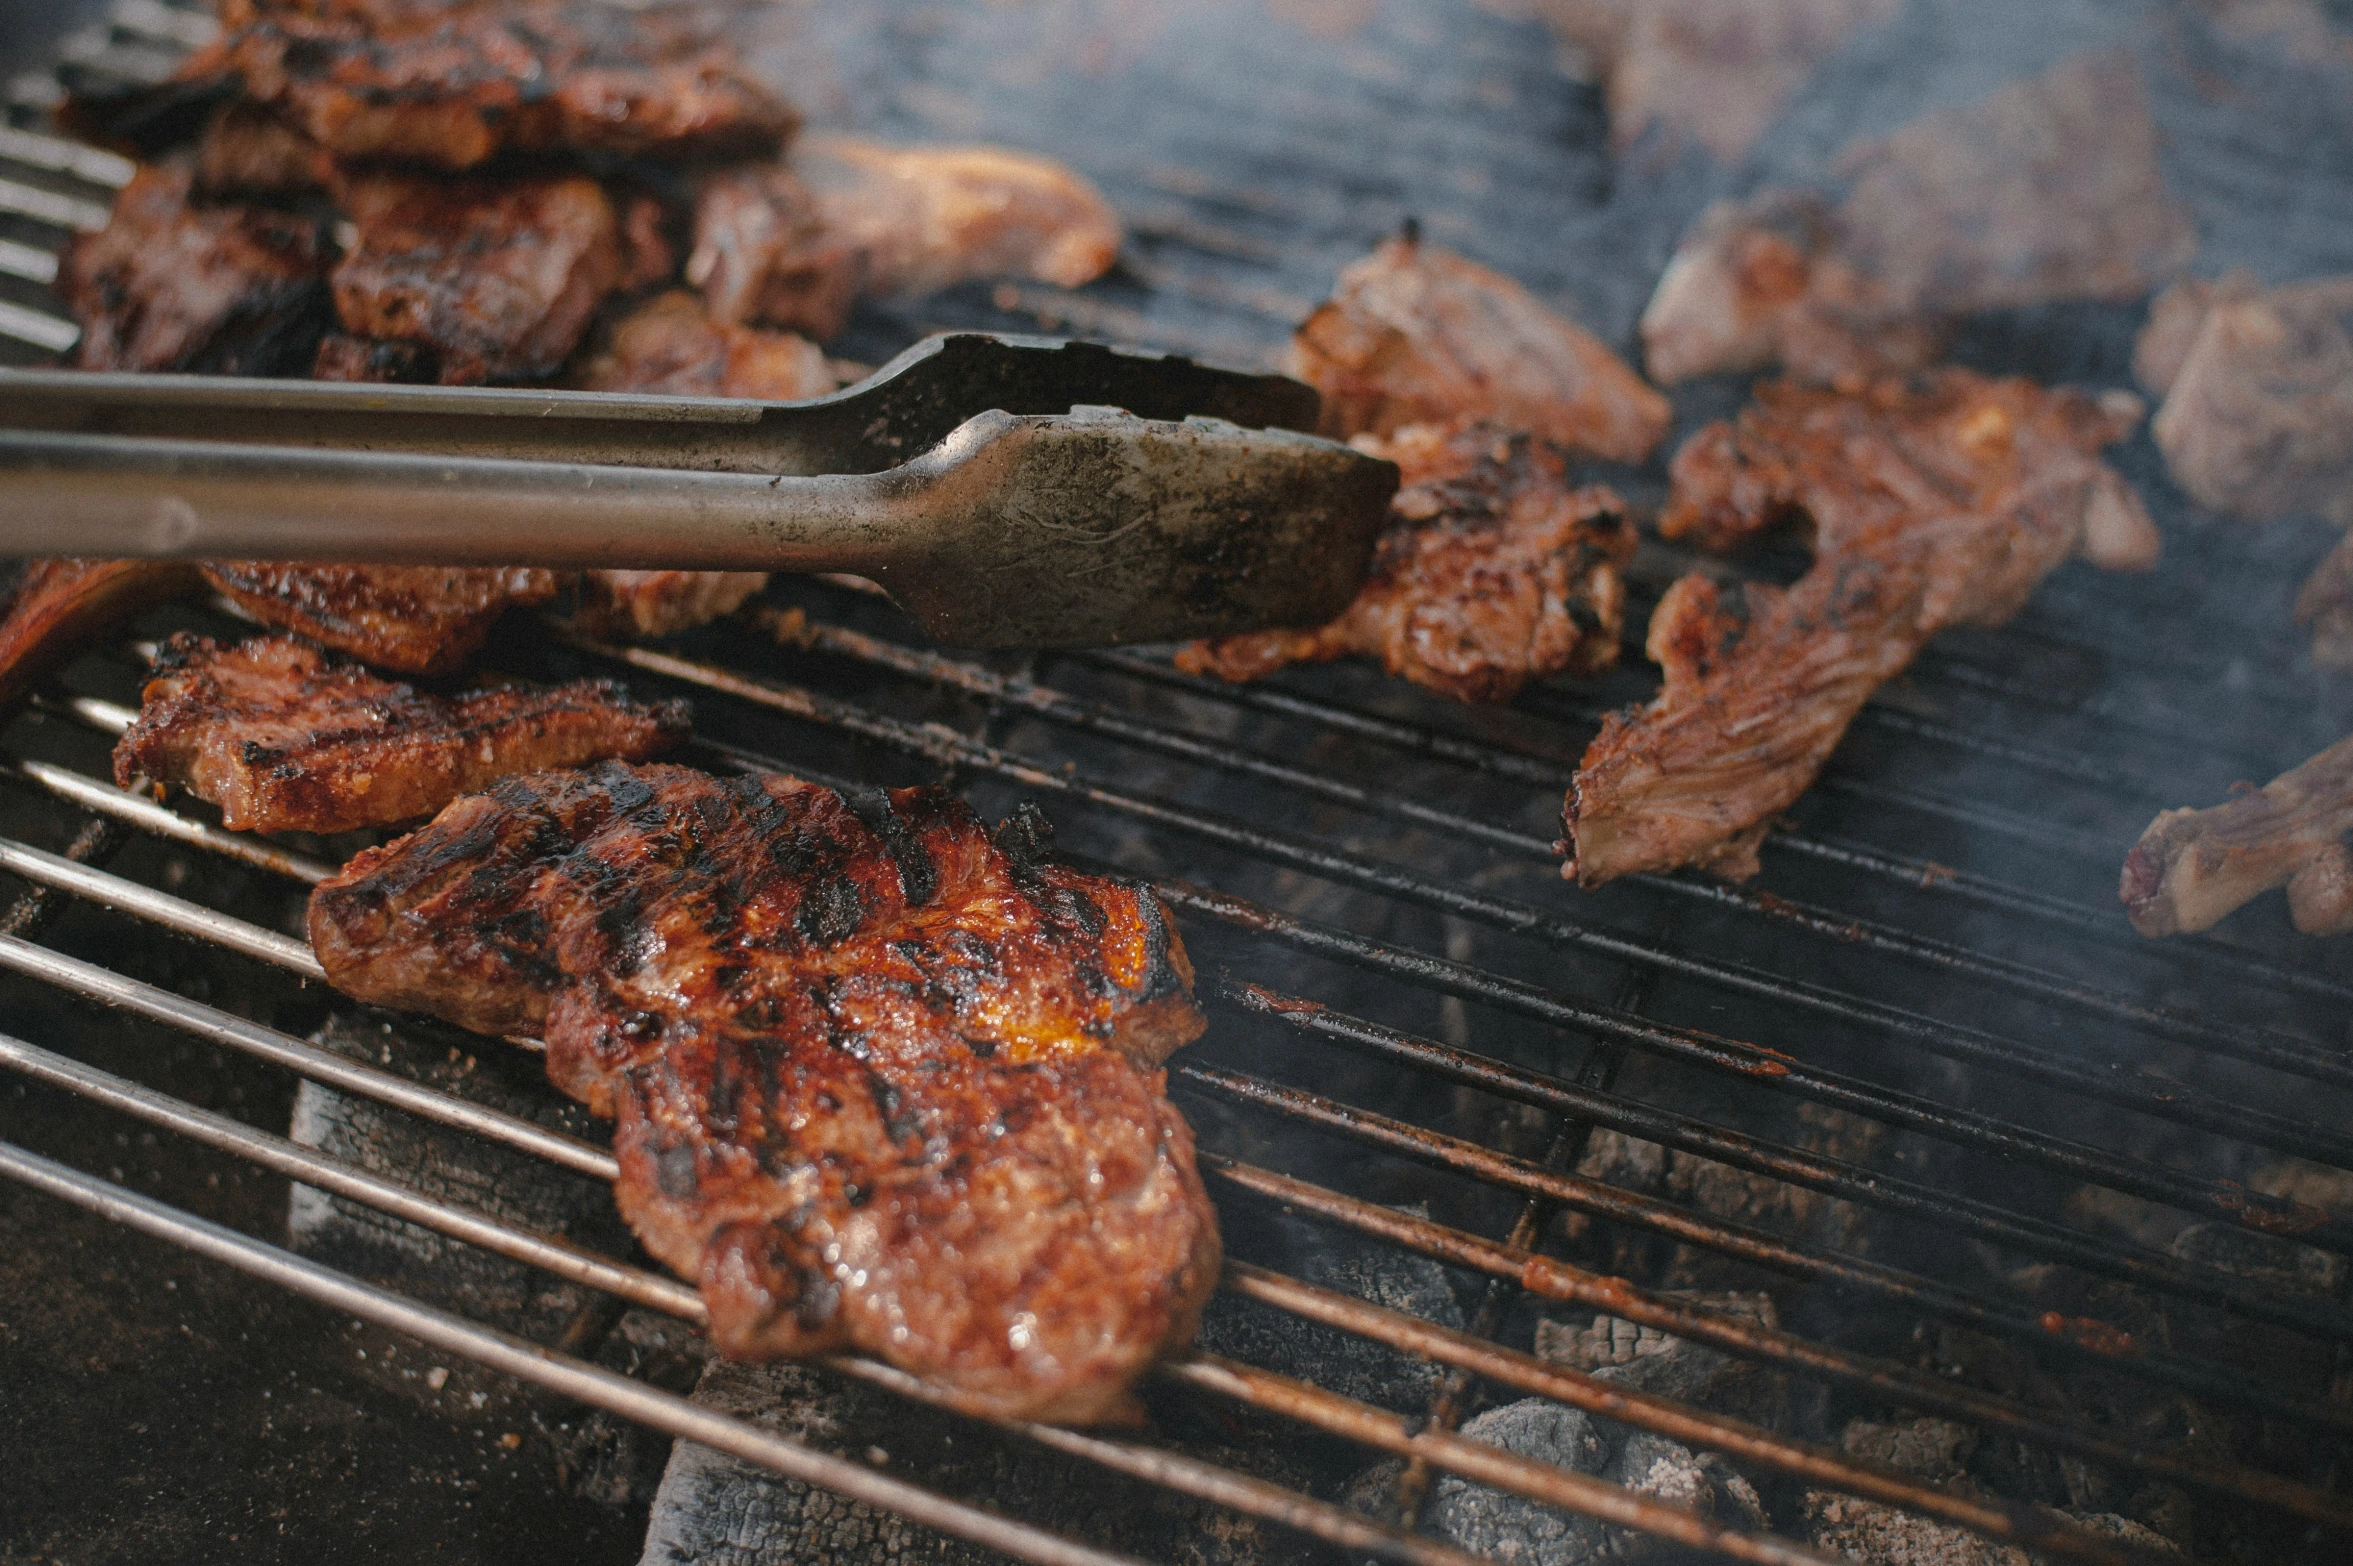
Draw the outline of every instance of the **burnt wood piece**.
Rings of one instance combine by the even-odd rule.
[[[684,703],[638,704],[609,680],[585,680],[543,689],[497,688],[444,698],[378,677],[288,636],[259,637],[231,647],[181,632],[164,644],[143,695],[140,715],[115,748],[113,766],[116,783],[129,789],[140,779],[181,787],[221,808],[223,824],[232,830],[340,832],[418,819],[507,775],[609,759],[645,761],[677,747],[691,732]]]
[[[1237,682],[1261,678],[1288,664],[1357,656],[1378,657],[1388,672],[1463,701],[1506,701],[1530,680],[1559,672],[1594,674],[1616,663],[1624,608],[1623,569],[1638,542],[1619,499],[1603,486],[1572,488],[1563,454],[1538,437],[1475,423],[1459,429],[1412,425],[1389,440],[1359,436],[1359,447],[1399,464],[1404,479],[1364,588],[1345,614],[1321,628],[1250,633],[1194,643],[1177,654],[1179,668]]]
[[[2295,928],[2313,936],[2353,932],[2353,739],[2346,739],[2258,789],[2250,788],[2223,804],[2209,808],[2168,810],[2156,817],[2125,860],[2119,895],[2137,931],[2150,938],[2204,930],[2267,890],[2285,885]]]
[[[83,369],[262,375],[304,374],[330,320],[326,282],[327,252],[316,220],[262,207],[194,203],[187,169],[141,168],[118,195],[105,229],[74,237],[61,258],[57,286],[61,299],[84,331],[73,360]]]
[[[1640,462],[1663,440],[1672,415],[1668,402],[1598,339],[1544,306],[1515,281],[1407,233],[1384,242],[1370,255],[1342,269],[1332,295],[1297,330],[1290,349],[1289,370],[1323,394],[1323,433],[1341,438],[1363,433],[1389,435],[1412,424],[1484,420],[1510,430],[1525,430],[1575,451],[1624,462]]]
[[[1027,817],[994,841],[964,804],[937,788],[843,794],[783,776],[710,777],[684,768],[607,766],[513,778],[454,804],[420,832],[359,856],[313,895],[309,933],[333,983],[361,1000],[427,1011],[480,1033],[540,1033],[552,1081],[618,1123],[621,1210],[652,1253],[703,1288],[715,1343],[737,1358],[871,1351],[1000,1414],[1084,1421],[1122,1409],[1129,1384],[1159,1353],[1187,1341],[1217,1272],[1219,1243],[1185,1123],[1164,1097],[1160,1062],[1203,1029],[1182,944],[1150,891],[1040,862]]]
[[[1586,752],[1566,800],[1567,874],[1589,888],[1628,873],[1699,865],[1735,881],[1756,873],[1758,847],[1774,816],[1807,789],[1865,701],[1946,626],[1999,624],[2016,614],[2041,578],[2074,553],[2115,569],[2152,565],[2159,539],[2132,488],[2098,456],[2140,422],[2136,398],[2099,401],[2078,392],[1956,370],[1879,381],[1854,394],[1769,382],[1737,420],[1705,426],[1676,455],[1661,533],[1725,550],[1789,521],[1811,530],[1814,566],[1788,589],[1753,583],[1728,589],[1697,573],[1674,582],[1652,616],[1645,650],[1664,669],[1664,686],[1650,704],[1611,715]]]

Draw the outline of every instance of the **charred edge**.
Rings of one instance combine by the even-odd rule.
[[[844,804],[881,840],[898,870],[903,894],[910,908],[927,904],[938,890],[939,874],[935,863],[912,829],[895,813],[887,793],[880,788],[856,787],[843,792]]]

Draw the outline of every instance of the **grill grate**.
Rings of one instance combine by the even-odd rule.
[[[2247,1187],[2263,1152],[2352,1170],[2343,980],[2320,948],[2210,934],[2150,949],[2095,899],[2126,835],[2165,797],[2143,755],[2183,741],[2125,695],[2034,675],[2109,659],[2034,624],[1941,647],[1872,707],[1815,795],[1768,845],[1770,894],[1663,876],[1583,895],[1553,881],[1546,818],[1594,721],[1640,681],[1534,691],[1507,715],[1454,712],[1345,669],[1226,689],[1130,651],[987,665],[894,641],[886,614],[842,588],[793,583],[749,620],[663,651],[543,639],[496,649],[532,678],[601,667],[699,695],[703,765],[787,770],[828,783],[943,775],[976,794],[1047,798],[1082,865],[1149,879],[1184,921],[1218,1026],[1172,1069],[1222,1204],[1271,1206],[1482,1280],[1469,1331],[1447,1327],[1241,1259],[1228,1264],[1225,1293],[1444,1369],[1430,1406],[1407,1415],[1202,1350],[1162,1369],[1169,1384],[1407,1464],[1398,1488],[1408,1519],[1435,1474],[1450,1474],[1733,1559],[1794,1564],[1815,1552],[1457,1435],[1483,1389],[1547,1398],[1781,1475],[2074,1561],[2123,1562],[2129,1548],[2025,1507],[1988,1502],[1516,1350],[1502,1340],[1529,1309],[1576,1308],[1636,1322],[1879,1404],[1932,1413],[2277,1517],[2353,1528],[2353,1502],[2331,1487],[2353,1407],[2310,1376],[2269,1377],[2078,1317],[1942,1264],[1957,1241],[2289,1333],[2332,1371],[2353,1343],[2353,1308],[2046,1216],[2077,1185],[2352,1256],[2353,1218]],[[132,714],[98,695],[56,695],[20,728],[0,782],[67,805],[85,825],[64,854],[0,838],[0,870],[30,885],[0,933],[0,970],[597,1181],[615,1173],[606,1148],[322,1048],[39,939],[63,898],[88,902],[300,984],[321,976],[301,942],[105,868],[127,829],[298,890],[332,872],[326,860],[112,788],[89,758]],[[8,1178],[523,1381],[1029,1561],[1122,1559],[376,1286],[4,1142]],[[40,1043],[0,1036],[9,1073],[629,1304],[699,1322],[693,1289],[553,1234],[530,1231],[108,1073]],[[2281,1425],[2260,1463],[2148,1439],[1906,1362],[1856,1320],[1937,1321]],[[100,221],[121,162],[23,128],[0,128],[0,337],[54,353],[73,333],[41,293],[61,234]],[[1416,1563],[1472,1558],[1431,1538],[1144,1439],[1007,1425],[1019,1439],[1365,1557]],[[1893,1260],[1748,1224],[1577,1172],[1601,1130],[1868,1211],[1902,1241]],[[1559,1255],[1564,1218],[1737,1261],[1801,1285],[1824,1307],[1795,1329],[1765,1328]],[[199,39],[191,12],[130,0],[66,53],[72,70],[138,76]],[[1831,1154],[1740,1123],[1763,1101],[1844,1115],[1902,1137],[1916,1159]],[[2209,671],[2133,629],[2119,598],[2077,623],[2119,627],[2120,660],[2188,691]],[[842,1358],[830,1370],[923,1403],[939,1395],[878,1363]],[[27,125],[56,99],[55,77],[19,77],[9,99]],[[2244,734],[2222,733],[2182,771],[2242,768]],[[76,690],[129,689],[124,659],[77,669]],[[1662,551],[1645,561],[1652,588],[1681,563]]]

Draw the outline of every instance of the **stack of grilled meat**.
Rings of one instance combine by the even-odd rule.
[[[0,702],[137,608],[208,585],[272,632],[233,646],[184,635],[167,641],[115,765],[124,787],[186,788],[239,830],[320,832],[432,822],[354,860],[314,895],[310,930],[331,981],[350,995],[496,1034],[539,1034],[557,1084],[618,1121],[619,1204],[653,1253],[702,1285],[716,1342],[740,1357],[863,1349],[927,1376],[979,1411],[1081,1421],[1111,1415],[1151,1360],[1187,1339],[1220,1265],[1216,1224],[1158,1066],[1203,1029],[1183,944],[1150,891],[1055,865],[1044,821],[1026,813],[993,832],[939,789],[841,794],[782,775],[717,776],[652,761],[690,739],[683,703],[641,704],[610,682],[455,690],[400,681],[460,673],[509,609],[558,605],[593,636],[658,636],[730,612],[763,583],[757,574],[59,560],[26,569],[0,626]],[[1101,197],[1068,169],[1002,149],[794,140],[796,114],[743,67],[708,14],[546,0],[222,0],[223,35],[159,91],[68,109],[75,126],[149,158],[59,274],[87,368],[585,387],[794,400],[833,391],[838,374],[821,348],[858,300],[1000,275],[1079,285],[1112,264],[1121,229]],[[193,146],[168,141],[199,110]]]

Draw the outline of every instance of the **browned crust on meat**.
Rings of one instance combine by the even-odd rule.
[[[1097,278],[1116,261],[1122,241],[1120,222],[1101,194],[1075,172],[1044,158],[988,146],[891,146],[850,137],[805,140],[787,165],[729,171],[707,181],[698,199],[694,244],[685,273],[722,321],[756,320],[801,331],[823,342],[839,333],[856,298],[921,295],[970,279],[1025,278],[1072,288]]]
[[[561,367],[624,272],[618,215],[600,185],[582,176],[488,182],[373,176],[347,182],[343,195],[357,232],[357,244],[332,271],[335,310],[344,329],[355,337],[415,342],[434,355],[440,380],[451,384],[545,376]]]
[[[1525,430],[1567,448],[1615,460],[1639,462],[1663,439],[1671,417],[1669,404],[1599,340],[1549,309],[1508,277],[1408,235],[1391,239],[1341,272],[1332,297],[1300,326],[1291,344],[1290,370],[1322,392],[1324,432],[1342,438],[1364,432],[1387,436],[1407,426],[1482,420],[1510,430]]]
[[[338,158],[424,163],[451,170],[471,169],[502,151],[592,151],[663,157],[750,155],[774,150],[796,125],[793,110],[747,73],[704,9],[683,6],[619,7],[588,0],[459,0],[453,3],[303,3],[230,6],[225,39],[191,59],[180,75],[189,81],[235,78],[246,100],[267,107]]]
[[[0,616],[0,719],[10,713],[39,683],[68,664],[108,631],[144,610],[194,590],[202,580],[194,563],[173,561],[60,558],[28,562],[5,596],[5,614]]]
[[[1344,615],[1320,628],[1258,632],[1194,643],[1177,654],[1179,668],[1235,681],[1259,678],[1287,664],[1357,655],[1379,658],[1388,672],[1463,701],[1506,701],[1530,680],[1559,672],[1595,674],[1616,661],[1625,600],[1622,571],[1637,543],[1621,502],[1605,487],[1572,488],[1562,454],[1535,437],[1475,424],[1458,429],[1414,425],[1389,440],[1359,436],[1359,447],[1399,464],[1404,478],[1364,587]]]
[[[684,704],[637,705],[610,681],[586,680],[546,689],[499,688],[441,698],[379,677],[287,636],[259,637],[229,648],[182,632],[162,648],[138,718],[116,746],[113,763],[117,783],[128,789],[139,779],[181,787],[221,808],[223,824],[233,830],[333,833],[417,819],[506,775],[608,759],[647,761],[678,746],[691,732]]]
[[[1149,891],[1043,864],[993,841],[961,803],[935,788],[844,796],[784,777],[712,778],[678,768],[605,766],[586,772],[532,774],[456,802],[422,832],[360,856],[313,895],[310,932],[333,983],[364,1000],[428,1010],[479,1032],[541,1031],[556,1083],[617,1119],[621,1208],[653,1254],[701,1285],[719,1346],[745,1358],[864,1349],[938,1382],[978,1409],[1003,1415],[1086,1421],[1114,1409],[1151,1359],[1188,1339],[1218,1269],[1216,1230],[1183,1121],[1163,1097],[1158,1062],[1201,1030],[1181,943]]]
[[[2149,938],[2204,930],[2264,892],[2283,885],[2288,889],[2291,915],[2298,930],[2317,935],[2353,932],[2353,738],[2327,749],[2260,789],[2249,788],[2218,807],[2166,811],[2156,818],[2126,858],[2119,894],[2136,929]]]
[[[192,205],[188,170],[144,167],[118,195],[106,228],[74,238],[61,258],[57,287],[60,297],[84,331],[73,360],[81,369],[246,374],[301,373],[328,321],[325,254],[316,222],[266,208]]]
[[[264,562],[209,562],[202,567],[207,580],[263,624],[292,631],[376,665],[409,674],[432,675],[452,672],[473,657],[508,607],[538,604],[554,596],[558,585],[555,573],[537,568],[446,568],[367,565],[298,565]]]
[[[2151,564],[2158,538],[2130,487],[2098,458],[2099,448],[2128,434],[2137,415],[2078,393],[1949,370],[1845,393],[1774,382],[1735,423],[1708,425],[1678,452],[1661,532],[1726,549],[1788,520],[1811,530],[1815,564],[1787,590],[1756,584],[1728,591],[1697,574],[1674,583],[1654,614],[1646,642],[1665,679],[1653,702],[1610,717],[1587,751],[1565,804],[1569,875],[1589,887],[1629,873],[1698,865],[1737,880],[1756,871],[1756,848],[1773,817],[1805,792],[1865,701],[1944,626],[1998,623],[2016,612],[2041,578],[2073,552],[2119,567]]]

